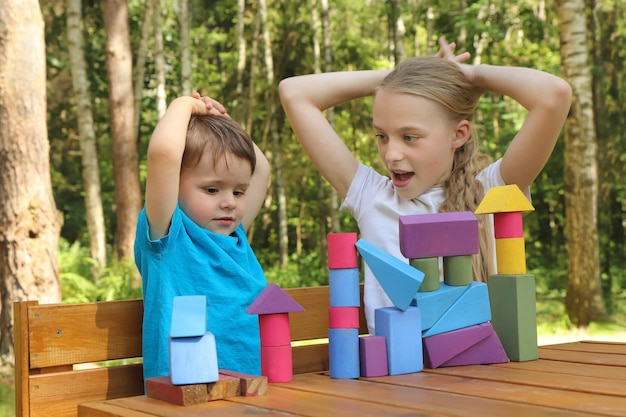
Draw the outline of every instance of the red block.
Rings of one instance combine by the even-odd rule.
[[[289,317],[288,313],[278,313],[276,314],[265,314],[259,315],[260,341],[261,346],[278,346],[289,345],[291,341],[289,321]]]
[[[358,267],[357,252],[356,248],[357,234],[355,233],[331,233],[327,235],[328,245],[328,269],[349,269]]]
[[[284,346],[261,346],[261,362],[262,374],[268,378],[268,382],[272,383],[277,382],[290,382],[293,376],[292,355],[291,345],[286,345]]]
[[[359,307],[329,307],[328,311],[329,315],[329,328],[359,328]]]
[[[518,238],[523,237],[523,227],[522,212],[503,212],[503,213],[494,213],[494,235],[496,239],[505,238]]]

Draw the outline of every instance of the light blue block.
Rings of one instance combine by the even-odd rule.
[[[215,337],[211,332],[206,332],[203,336],[195,337],[169,338],[170,375],[172,384],[179,385],[215,382],[219,379],[218,370],[218,364]]]
[[[207,318],[206,309],[206,296],[202,295],[195,295],[191,296],[177,296],[173,298],[173,302],[170,331],[170,337],[199,337],[204,335],[207,330],[206,323]]]
[[[389,375],[394,375],[418,372],[423,371],[423,362],[422,341],[420,308],[410,306],[404,311],[394,307],[380,308],[375,310],[375,320],[376,336],[385,336],[387,345],[388,365]]]
[[[330,377],[337,379],[358,378],[360,374],[359,339],[358,334],[358,329],[350,329],[338,328],[336,329],[329,329],[328,333],[329,337],[329,369]]]
[[[367,241],[362,238],[356,242],[356,247],[389,298],[398,309],[402,310],[406,310],[409,306],[424,279],[424,273]]]
[[[358,268],[349,268],[347,269],[329,269],[329,279],[330,307],[360,307],[360,293],[359,272]]]
[[[426,292],[418,292],[411,304],[420,308],[422,323],[422,332],[430,329],[439,319],[454,303],[467,289],[467,286],[451,286],[441,282],[438,290]]]
[[[491,320],[491,311],[487,284],[480,282],[473,282],[469,286],[460,288],[466,288],[459,298],[452,305],[430,328],[423,333],[423,337],[427,337],[486,322]]]

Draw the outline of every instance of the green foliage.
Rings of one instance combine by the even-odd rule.
[[[2,381],[0,384],[0,417],[15,417],[15,395],[14,386],[12,381]]]

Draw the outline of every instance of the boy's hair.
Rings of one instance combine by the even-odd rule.
[[[211,152],[214,163],[229,154],[248,161],[251,166],[251,172],[254,173],[256,164],[256,156],[253,142],[245,130],[236,122],[228,116],[224,115],[220,116],[195,115],[190,118],[187,131],[185,148],[182,159],[181,169],[192,168],[196,166],[205,152]]]
[[[479,97],[475,94],[471,84],[455,63],[436,57],[415,57],[402,62],[385,79],[379,88],[388,91],[416,95],[437,103],[448,115],[451,121],[456,122],[463,120],[472,121]],[[458,148],[455,152],[451,174],[444,186],[445,199],[440,208],[440,212],[465,211],[475,211],[484,194],[482,184],[476,180],[476,175],[492,161],[490,157],[478,151],[476,134],[472,126],[469,138],[464,145]],[[486,282],[489,273],[487,261],[492,255],[490,222],[488,216],[478,216],[480,231],[480,253],[473,257],[473,275],[476,280]]]

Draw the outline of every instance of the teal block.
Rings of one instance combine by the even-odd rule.
[[[460,288],[467,288],[460,296],[429,329],[423,332],[423,337],[427,337],[486,322],[491,320],[491,309],[487,284],[480,282],[473,282],[469,286]]]
[[[422,327],[423,331],[430,329],[439,319],[454,303],[467,289],[467,287],[461,286],[451,286],[441,282],[438,290],[426,292],[418,292],[413,300],[411,305],[419,307],[421,311]]]
[[[195,384],[214,382],[219,379],[217,354],[215,338],[211,332],[206,332],[203,336],[197,337],[191,337],[169,338],[170,377],[172,384],[178,385]]]
[[[356,244],[357,249],[388,296],[395,306],[401,310],[406,310],[409,306],[424,279],[424,273],[374,245],[364,239],[360,239]]]
[[[193,295],[191,296],[177,296],[173,298],[172,314],[171,318],[170,337],[196,337],[203,336],[207,330],[206,323],[206,297],[203,295]]]
[[[536,288],[534,275],[528,274],[521,275],[493,275],[489,277],[488,284],[492,313],[492,326],[500,339],[509,359],[513,361],[528,361],[538,359],[537,327],[536,312]]]
[[[329,341],[329,373],[331,378],[338,379],[353,379],[360,377],[360,366],[359,343],[358,329],[354,328],[347,329],[345,328],[338,329],[328,329]]]
[[[421,327],[420,308],[410,306],[404,311],[394,307],[379,308],[375,310],[375,320],[376,336],[383,336],[386,340],[388,363],[388,369],[389,375],[394,375],[418,372],[423,371],[423,352],[421,332]]]

